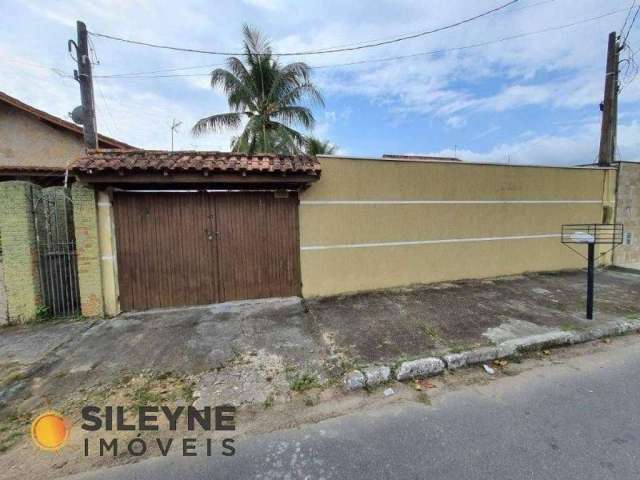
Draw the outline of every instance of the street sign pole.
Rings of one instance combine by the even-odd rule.
[[[588,244],[588,258],[587,281],[587,297],[586,318],[590,320],[593,319],[593,308],[594,286],[594,268],[595,244],[592,242]]]
[[[570,246],[573,244],[587,246],[587,288],[586,311],[586,319],[593,320],[594,293],[595,257],[595,244],[607,244],[612,246],[611,250],[604,252],[606,254],[618,245],[622,244],[624,233],[624,228],[622,224],[566,224],[562,225],[561,236],[561,242],[578,254],[584,258],[584,254]]]

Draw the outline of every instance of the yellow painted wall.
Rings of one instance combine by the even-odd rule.
[[[562,223],[601,223],[603,214],[603,195],[607,203],[613,201],[613,170],[514,166],[461,163],[388,161],[321,157],[322,178],[301,194],[300,223],[303,296],[314,296],[466,278],[478,278],[537,271],[583,267],[585,261],[560,243],[559,233]],[[438,243],[406,245],[402,242],[426,242]],[[500,239],[500,237],[531,237],[539,238]],[[426,202],[442,203],[390,203],[388,202]]]

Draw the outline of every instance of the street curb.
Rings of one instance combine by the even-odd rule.
[[[439,374],[445,370],[454,370],[467,366],[478,364],[512,356],[517,353],[533,351],[553,347],[584,343],[606,337],[623,335],[632,332],[640,332],[640,319],[636,320],[615,320],[587,330],[573,331],[552,331],[541,334],[522,337],[505,341],[493,346],[483,347],[458,353],[452,353],[437,357],[427,357],[400,363],[395,370],[395,376],[398,381],[409,380],[415,378],[422,378]],[[365,374],[359,370],[352,371],[344,377],[344,383],[347,390],[355,390],[378,385],[387,381],[390,375],[384,375],[384,380],[370,373],[372,369],[384,369],[386,373],[392,371],[391,367],[378,367],[364,369]],[[354,382],[355,377],[359,380]]]

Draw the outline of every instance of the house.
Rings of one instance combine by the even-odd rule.
[[[62,184],[65,170],[69,164],[79,156],[84,150],[82,127],[38,109],[0,91],[0,181],[13,180],[26,180],[45,186]],[[132,148],[131,146],[103,135],[99,135],[99,145],[103,148]]]
[[[390,154],[383,154],[382,157],[384,159],[388,159],[400,161],[402,160],[411,161],[420,161],[420,160],[432,162],[436,161],[447,162],[462,162],[460,158],[451,157],[431,156],[419,155]]]
[[[120,312],[278,296],[323,296],[423,283],[582,267],[583,259],[560,243],[560,229],[564,223],[601,223],[604,209],[614,201],[615,168],[527,166],[403,158],[363,158],[322,155],[318,157],[237,154],[216,152],[178,152],[131,150],[90,150],[72,165],[71,172],[77,178],[72,190],[82,311],[85,316],[113,315]]]
[[[623,244],[617,247],[614,252],[614,264],[621,267],[640,270],[640,162],[619,161],[614,164],[618,168],[615,209],[615,222],[624,224],[624,237]]]
[[[41,210],[45,202],[35,202],[33,193],[40,191],[40,187],[61,187],[64,183],[66,169],[70,163],[84,152],[83,131],[81,127],[31,106],[0,91],[0,204],[0,310],[0,326],[13,318],[33,318],[36,307],[47,294],[43,293],[45,268],[40,263],[60,262],[61,256],[56,252],[47,255],[38,242],[34,220],[33,210]],[[104,148],[133,148],[127,144],[99,134],[99,145]],[[73,232],[69,232],[68,265],[65,269],[68,276],[73,276]],[[25,182],[11,182],[19,179]],[[64,228],[70,228],[71,221]]]

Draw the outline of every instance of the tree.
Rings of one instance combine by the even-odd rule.
[[[211,88],[221,87],[227,98],[231,112],[213,115],[199,120],[192,129],[193,135],[201,135],[210,131],[217,132],[230,128],[235,129],[241,127],[246,120],[242,133],[231,141],[231,149],[235,152],[251,154],[259,152],[266,153],[295,154],[304,149],[306,143],[304,135],[297,131],[296,127],[312,128],[315,122],[313,113],[305,104],[313,104],[324,105],[323,98],[310,79],[310,67],[301,61],[282,65],[273,56],[269,42],[254,28],[244,24],[243,28],[244,44],[244,60],[231,56],[226,63],[228,69],[218,68],[211,73]]]
[[[310,156],[315,156],[323,154],[329,155],[335,153],[337,147],[328,141],[323,141],[317,138],[312,136],[307,136],[305,144],[305,153]]]

